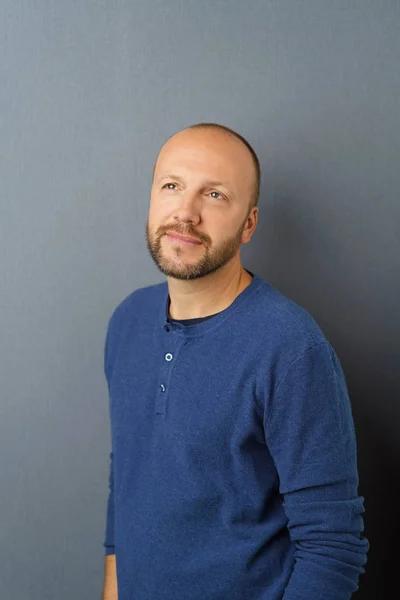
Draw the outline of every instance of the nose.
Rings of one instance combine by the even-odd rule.
[[[199,223],[200,218],[201,198],[195,193],[186,190],[183,194],[181,194],[173,215],[175,221],[188,222],[195,224]]]

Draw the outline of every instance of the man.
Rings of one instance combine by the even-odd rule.
[[[105,345],[104,367],[109,389],[112,443],[105,545],[106,558],[103,600],[345,600],[352,596],[365,565],[368,542],[363,536],[363,497],[359,497],[354,425],[344,376],[336,354],[311,315],[260,277],[241,266],[240,246],[250,241],[257,224],[260,171],[258,159],[248,142],[232,130],[215,124],[198,124],[173,135],[161,149],[154,170],[146,238],[151,257],[168,281],[134,291],[121,302],[110,318]]]

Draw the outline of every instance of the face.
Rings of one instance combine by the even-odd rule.
[[[222,132],[213,130],[184,130],[168,140],[161,150],[155,168],[150,201],[149,218],[146,224],[146,239],[149,252],[158,269],[168,277],[184,280],[191,280],[205,276],[222,268],[238,254],[242,243],[248,243],[256,226],[258,209],[254,207],[249,211],[254,183],[254,168],[249,151],[239,140]],[[172,234],[195,238],[195,243],[181,240]]]

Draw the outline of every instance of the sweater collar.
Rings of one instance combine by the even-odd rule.
[[[249,285],[241,292],[227,308],[221,311],[211,318],[199,323],[188,325],[184,325],[180,323],[171,323],[168,318],[170,300],[167,280],[162,284],[161,305],[159,320],[160,325],[167,332],[169,331],[183,337],[194,337],[206,334],[231,316],[242,304],[246,302],[249,298],[262,283],[263,281],[261,277],[246,269],[247,272],[253,276],[253,278]]]

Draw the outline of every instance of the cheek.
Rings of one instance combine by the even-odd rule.
[[[172,217],[164,211],[158,209],[149,211],[148,224],[149,229],[152,234],[157,237],[159,236],[161,232],[165,230],[166,226],[170,226],[173,221]]]
[[[150,204],[148,216],[148,221],[150,229],[153,230],[159,226],[160,220],[159,214],[155,208],[155,206]]]
[[[171,211],[171,205],[166,202],[161,202],[157,197],[151,197],[150,201],[149,212],[149,219],[156,223],[165,221]]]

